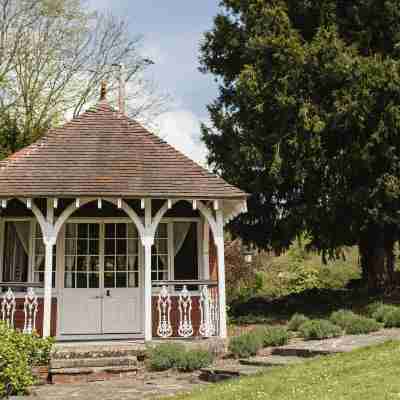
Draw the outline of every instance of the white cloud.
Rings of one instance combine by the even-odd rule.
[[[185,110],[176,110],[163,113],[156,120],[157,129],[160,136],[170,144],[190,158],[203,166],[206,166],[206,160],[207,150],[205,145],[200,139],[201,132],[200,125],[200,121],[193,112]]]

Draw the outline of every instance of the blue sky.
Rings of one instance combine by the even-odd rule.
[[[211,29],[213,18],[218,10],[218,0],[90,0],[90,5],[97,9],[108,9],[117,15],[127,17],[132,33],[143,35],[143,52],[154,60],[155,65],[151,66],[147,73],[158,85],[160,92],[167,93],[171,96],[171,103],[168,112],[163,113],[157,120],[160,133],[167,141],[200,163],[204,163],[206,150],[200,139],[200,121],[207,121],[208,117],[206,107],[217,95],[217,86],[211,75],[204,75],[198,71],[198,59],[200,42],[205,31]]]

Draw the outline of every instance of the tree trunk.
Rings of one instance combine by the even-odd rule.
[[[359,248],[363,281],[367,284],[369,291],[375,293],[389,291],[393,288],[395,263],[394,246],[395,242],[393,229],[387,227],[384,229],[375,226],[369,228],[361,237],[359,244]]]

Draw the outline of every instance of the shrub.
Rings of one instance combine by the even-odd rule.
[[[305,322],[309,320],[310,319],[303,314],[295,313],[291,318],[288,324],[288,329],[292,331],[298,331],[299,327]]]
[[[368,304],[365,310],[368,317],[374,318],[373,317],[374,315],[377,310],[383,305],[382,301],[375,301],[375,302]]]
[[[328,320],[318,319],[320,320],[310,320],[305,322],[299,327],[299,331],[306,340],[321,339],[336,337],[341,336],[342,332],[342,329]]]
[[[49,360],[51,348],[53,343],[52,339],[42,339],[35,335],[27,335],[13,329],[8,328],[4,323],[0,323],[0,398],[6,394],[6,387],[10,384],[11,394],[25,394],[28,387],[34,383],[34,379],[30,368],[35,365],[40,365],[47,364]]]
[[[393,307],[395,308],[384,315],[384,326],[387,328],[399,328],[400,326],[400,308]]]
[[[172,343],[164,343],[151,348],[150,347],[149,354],[149,364],[151,369],[157,371],[161,371],[176,367],[178,364],[183,353],[186,351],[184,346],[180,344]]]
[[[183,345],[174,343],[164,343],[149,349],[149,364],[151,369],[157,371],[161,371],[175,368],[187,372],[203,368],[211,364],[214,358],[211,353],[203,350],[195,350],[187,351]]]
[[[247,325],[264,324],[270,321],[270,318],[261,315],[257,315],[249,314],[248,315],[244,315],[240,316],[232,321],[238,325]]]
[[[379,322],[384,322],[385,319],[387,315],[398,309],[396,306],[384,304],[381,304],[381,305],[377,307],[375,311],[372,315],[373,318]]]
[[[269,327],[257,328],[253,333],[259,336],[262,342],[263,347],[268,347],[281,346],[287,343],[289,339],[289,335],[286,329],[282,327]]]
[[[346,333],[356,335],[362,334],[366,334],[380,330],[383,326],[375,320],[374,319],[361,316],[356,316],[356,317],[352,322],[346,329]]]
[[[230,341],[229,346],[229,350],[235,358],[247,358],[256,355],[259,349],[261,349],[263,345],[263,339],[261,335],[255,332],[251,332],[232,338]]]
[[[191,351],[187,351],[181,354],[177,362],[176,367],[180,370],[185,372],[189,372],[204,368],[208,366],[212,363],[214,359],[213,355],[209,352],[204,350],[193,350]]]
[[[343,329],[346,330],[358,316],[353,312],[349,310],[340,310],[332,313],[329,319],[334,324],[339,326]]]

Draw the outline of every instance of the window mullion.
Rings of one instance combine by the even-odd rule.
[[[174,239],[173,222],[169,222],[168,225],[168,232],[167,230],[168,236],[168,254],[169,274],[169,280],[175,280],[174,267]]]

